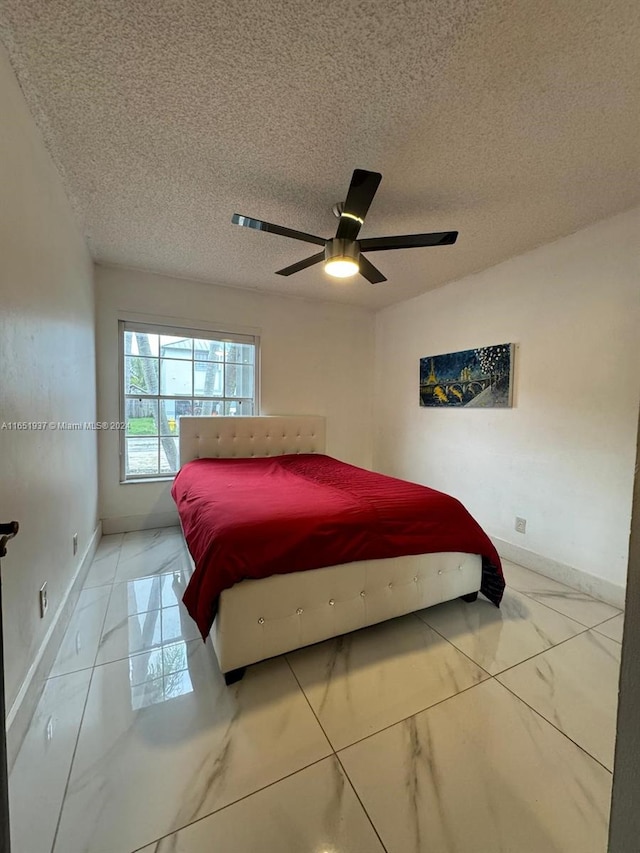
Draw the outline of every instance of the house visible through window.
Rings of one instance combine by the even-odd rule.
[[[255,337],[126,322],[120,322],[120,335],[123,370],[122,419],[126,425],[122,441],[123,479],[139,479],[168,476],[179,469],[179,418],[185,415],[251,415],[256,413],[256,341]]]

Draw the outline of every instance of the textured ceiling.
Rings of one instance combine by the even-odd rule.
[[[357,0],[266,0],[254,3],[223,0],[0,0],[0,32],[28,101],[65,183],[96,260],[224,284],[380,307],[410,297],[534,247],[636,204],[640,198],[640,4],[635,0]],[[359,278],[335,283],[318,266],[284,280],[273,271],[316,252],[316,247],[230,225],[233,211],[329,237],[337,227],[329,208],[343,198],[355,166],[384,173],[361,237],[455,229],[461,232],[456,246],[369,254],[390,281],[374,286]]]

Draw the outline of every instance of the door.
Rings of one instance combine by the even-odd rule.
[[[10,853],[10,835],[8,789],[8,773],[6,749],[6,721],[4,683],[4,667],[2,615],[1,576],[1,565],[0,568],[0,719],[1,723],[0,740],[0,852],[5,853]],[[18,523],[13,521],[8,523],[0,523],[0,559],[6,556],[6,543],[18,533]]]

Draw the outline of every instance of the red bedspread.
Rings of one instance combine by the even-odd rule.
[[[185,537],[196,567],[183,599],[204,638],[214,621],[219,593],[241,580],[352,562],[422,553],[453,551],[481,554],[483,558],[482,592],[498,606],[505,588],[499,557],[490,540],[458,500],[432,489],[358,468],[317,453],[264,458],[238,459],[199,459],[186,464],[175,478],[171,493],[178,507]]]

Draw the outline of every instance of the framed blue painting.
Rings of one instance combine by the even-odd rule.
[[[507,343],[475,349],[420,358],[420,406],[425,407],[507,408],[512,406],[513,390],[513,360],[515,344]]]

